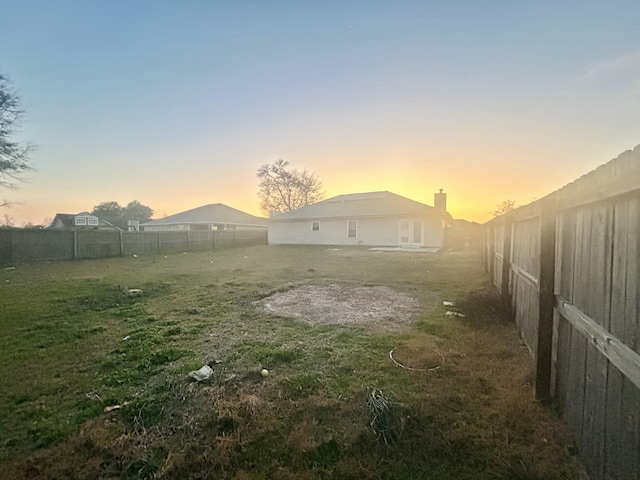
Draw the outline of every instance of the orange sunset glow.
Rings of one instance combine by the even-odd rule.
[[[434,6],[429,2],[409,2],[397,9],[390,5],[371,9],[360,3],[299,7],[254,5],[252,9],[218,5],[130,7],[134,13],[120,14],[125,4],[87,7],[82,13],[66,14],[47,4],[34,11],[27,5],[13,5],[0,38],[2,69],[20,94],[26,113],[20,136],[38,146],[31,158],[34,170],[23,176],[15,189],[1,192],[11,204],[5,215],[14,225],[43,223],[59,212],[89,211],[100,202],[137,200],[153,208],[155,218],[217,202],[259,215],[256,169],[279,158],[318,175],[328,197],[355,192],[390,191],[430,205],[440,187],[448,193],[448,210],[455,218],[486,222],[497,204],[509,198],[521,206],[564,185],[637,144],[637,126],[640,122],[637,82],[640,62],[633,28],[623,28],[632,16],[606,7],[579,8],[488,3],[486,8]],[[12,42],[16,35],[29,40]]]

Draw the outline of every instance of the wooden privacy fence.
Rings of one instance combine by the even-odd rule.
[[[554,402],[570,426],[577,446],[591,479],[640,480],[640,269],[640,145],[545,198],[484,224],[483,241],[483,261],[502,297],[509,302],[522,338],[536,361],[536,397],[543,402]]]
[[[210,250],[216,248],[267,244],[267,230],[226,230],[185,232],[132,232],[75,230],[71,231],[0,229],[0,264],[8,264],[58,260],[98,258],[133,255],[166,254],[188,251]]]

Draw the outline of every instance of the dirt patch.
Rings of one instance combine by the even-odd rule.
[[[314,324],[361,325],[371,325],[386,330],[395,329],[407,324],[424,309],[424,305],[413,297],[385,286],[365,286],[332,284],[323,286],[315,285],[307,285],[274,294],[259,301],[259,306],[266,311],[280,316],[293,317]]]

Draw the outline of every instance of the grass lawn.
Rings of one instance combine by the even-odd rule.
[[[123,478],[210,479],[566,479],[578,478],[569,450],[570,440],[560,420],[533,401],[531,361],[512,324],[504,320],[476,254],[450,252],[434,254],[371,251],[362,248],[288,247],[263,246],[198,253],[28,265],[0,271],[0,378],[0,478],[71,479]],[[293,317],[280,316],[262,307],[265,297],[302,286],[387,287],[414,299],[421,307],[411,323],[353,324],[310,323]],[[214,373],[208,381],[194,382],[187,374],[209,363]],[[465,317],[447,316],[442,301],[453,301]],[[140,297],[122,294],[126,287],[144,290]]]

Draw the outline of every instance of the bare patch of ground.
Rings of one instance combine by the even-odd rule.
[[[329,285],[306,285],[283,292],[279,292],[263,299],[257,303],[266,311],[280,316],[293,317],[314,324],[351,325],[369,325],[385,330],[392,330],[408,324],[416,316],[423,311],[424,307],[421,302],[409,295],[385,286],[367,286],[336,284]]]

